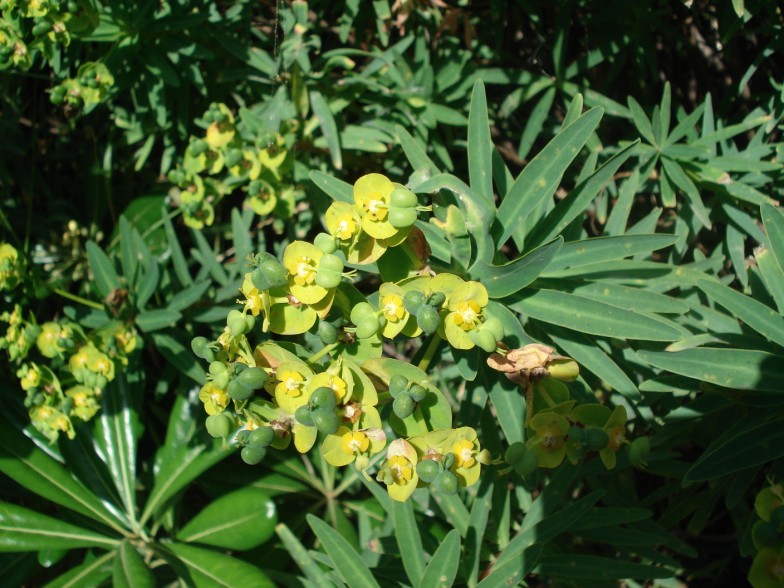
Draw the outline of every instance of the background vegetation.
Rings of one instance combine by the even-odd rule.
[[[164,585],[432,585],[433,574],[460,585],[662,585],[741,585],[749,574],[755,586],[779,586],[771,572],[782,560],[781,504],[784,359],[784,216],[781,211],[784,17],[775,0],[710,2],[351,0],[130,2],[0,0],[0,325],[2,412],[0,427],[0,568],[9,586]],[[580,376],[565,393],[580,403],[624,407],[627,437],[649,441],[647,456],[620,452],[616,468],[607,471],[596,455],[521,475],[498,463],[483,470],[480,482],[453,495],[420,488],[407,503],[396,503],[352,467],[336,470],[317,455],[273,451],[256,467],[204,430],[199,390],[206,372],[189,348],[193,336],[219,337],[244,279],[247,252],[281,254],[293,240],[313,240],[332,201],[350,198],[351,184],[368,173],[380,173],[410,188],[434,209],[416,223],[430,241],[433,269],[488,283],[511,346],[545,343],[580,363]],[[471,425],[495,458],[527,438],[523,392],[489,369],[476,349],[464,354],[440,348],[429,377],[453,409],[455,426]],[[207,128],[231,120],[237,133],[216,169]],[[393,271],[381,261],[354,280],[361,296],[369,296]],[[387,343],[385,355],[420,360],[425,349],[416,342]],[[312,353],[322,348],[315,329],[292,340]],[[468,235],[448,228],[454,214],[462,215]],[[90,348],[81,365],[70,361],[73,351]]]

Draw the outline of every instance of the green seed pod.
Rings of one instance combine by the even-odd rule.
[[[316,274],[315,283],[323,288],[328,289],[336,288],[342,282],[342,273],[319,267]]]
[[[231,375],[228,371],[213,377],[213,385],[217,388],[222,390],[226,390],[229,383],[231,379]]]
[[[432,482],[441,471],[440,465],[435,460],[427,459],[417,463],[416,468],[417,474],[421,480],[428,484]]]
[[[294,416],[297,421],[301,424],[305,426],[313,426],[312,414],[310,409],[307,405],[303,405],[296,409]]]
[[[274,288],[286,286],[288,283],[288,272],[278,261],[273,258],[264,260],[251,274],[251,281],[256,288],[261,291],[265,291]]]
[[[570,441],[573,441],[579,443],[586,443],[586,433],[585,429],[577,427],[570,427],[567,434]]]
[[[197,157],[202,154],[206,152],[209,148],[209,144],[203,139],[199,139],[192,142],[189,146],[189,151],[192,156]]]
[[[784,506],[780,506],[772,511],[771,513],[769,522],[775,527],[780,530],[784,530]]]
[[[64,99],[64,94],[60,94],[53,92],[50,95],[50,102],[55,105],[61,105]],[[0,61],[6,58],[0,51]]]
[[[411,315],[416,315],[419,309],[425,301],[425,297],[424,293],[414,290],[406,292],[403,298],[404,307]]]
[[[327,321],[320,321],[317,332],[320,339],[326,346],[337,342],[339,335],[337,328]]]
[[[32,32],[34,36],[41,36],[46,34],[52,30],[52,23],[46,20],[41,20],[32,28]]]
[[[228,313],[227,320],[227,325],[233,337],[237,337],[246,333],[246,329],[247,325],[245,319],[244,313],[238,310],[233,310]]]
[[[227,366],[223,363],[219,361],[214,361],[210,363],[208,370],[210,374],[214,377],[227,373]]]
[[[205,423],[207,431],[213,438],[227,438],[230,434],[235,425],[234,419],[228,413],[222,413],[208,416]]]
[[[69,0],[67,3],[67,9],[69,13],[74,14],[78,13],[79,11],[79,7],[78,3],[74,0]]]
[[[323,268],[330,271],[340,273],[344,270],[344,264],[341,258],[336,255],[332,254],[324,254],[319,261],[319,268]]]
[[[445,470],[438,475],[435,480],[435,487],[441,492],[446,495],[453,495],[457,493],[459,485],[457,478],[451,471]]]
[[[318,388],[311,394],[309,402],[311,407],[314,409],[328,411],[333,411],[337,405],[337,400],[334,392],[332,388],[324,386]]]
[[[249,333],[253,328],[255,325],[255,321],[256,321],[255,317],[251,314],[246,314],[244,315],[245,323],[245,333]]]
[[[772,548],[779,542],[781,536],[777,528],[771,523],[763,521],[758,521],[754,526],[752,530],[752,538],[755,548],[759,550],[766,548]]]
[[[191,343],[191,347],[194,354],[198,357],[203,358],[204,351],[207,347],[209,343],[208,338],[201,336],[199,336],[192,339]]]
[[[262,461],[266,455],[267,451],[266,447],[246,446],[241,450],[241,457],[244,462],[249,465],[256,465]]]
[[[379,322],[375,316],[371,317],[366,317],[359,322],[356,327],[356,336],[360,339],[368,339],[376,335],[379,330]]]
[[[394,414],[401,419],[405,419],[413,413],[416,407],[415,403],[407,393],[402,393],[394,399],[392,407]]]
[[[211,363],[215,361],[217,357],[217,354],[213,348],[208,345],[204,350],[202,356],[204,360]]]
[[[447,453],[444,457],[443,464],[445,469],[451,469],[454,464],[456,458],[454,454],[454,453],[449,452],[451,453]]]
[[[263,369],[256,367],[248,368],[241,372],[236,378],[241,385],[251,390],[257,390],[263,387],[267,382],[269,378],[268,374]]]
[[[311,412],[311,417],[314,425],[321,433],[329,435],[337,432],[339,425],[339,419],[336,413],[319,409]]]
[[[468,332],[470,340],[484,351],[488,353],[494,353],[497,348],[497,340],[491,331],[483,329],[474,329]]]
[[[389,384],[389,390],[391,395],[395,398],[399,395],[406,390],[409,380],[404,376],[400,374],[396,374],[391,377]]]
[[[436,308],[441,307],[445,303],[446,299],[446,295],[441,292],[434,292],[428,297],[426,303]]]
[[[242,151],[239,149],[228,149],[225,154],[224,159],[226,167],[234,167],[242,161],[243,155]]]
[[[238,377],[229,381],[226,387],[226,392],[233,400],[242,401],[250,398],[253,394],[253,389],[247,387],[242,384]]]
[[[350,322],[357,326],[362,320],[369,317],[375,320],[376,314],[375,309],[368,302],[360,302],[351,309],[350,316]]]
[[[249,446],[256,447],[268,447],[273,441],[275,437],[275,432],[270,426],[261,426],[251,432],[248,441]]]
[[[403,229],[411,226],[417,221],[417,211],[413,208],[394,208],[389,210],[388,215],[388,221],[394,228]]]
[[[538,460],[536,452],[532,451],[526,451],[521,460],[515,467],[515,472],[521,476],[527,476],[533,473],[538,466]]]
[[[579,365],[572,359],[557,359],[547,364],[546,368],[550,377],[566,382],[570,382],[576,380],[579,375]]]
[[[488,317],[483,324],[480,329],[488,331],[494,335],[496,341],[501,341],[504,337],[504,330],[503,325],[500,320],[494,317]]]
[[[390,194],[390,206],[394,208],[415,208],[418,204],[418,200],[416,194],[407,188],[395,188]]]
[[[432,334],[438,329],[440,322],[440,317],[437,310],[432,306],[428,304],[423,304],[419,309],[416,314],[417,325],[427,334]]]
[[[337,249],[337,243],[334,237],[327,233],[318,233],[314,239],[313,244],[326,254],[330,254],[334,253]]]
[[[650,439],[647,437],[640,437],[635,439],[630,443],[628,451],[630,463],[634,466],[638,466],[642,465],[646,457],[650,454],[651,448]]]
[[[511,466],[515,466],[522,461],[528,450],[526,446],[523,442],[515,442],[508,447],[503,458],[507,464]]]
[[[605,448],[609,442],[609,435],[603,430],[596,427],[591,427],[586,429],[585,430],[585,444],[588,449],[594,451],[599,451]]]
[[[243,446],[247,444],[250,436],[251,431],[244,428],[238,432],[236,436],[236,440],[239,445]]]
[[[408,391],[408,395],[411,397],[414,402],[421,402],[427,395],[427,390],[425,387],[418,384],[412,384]]]

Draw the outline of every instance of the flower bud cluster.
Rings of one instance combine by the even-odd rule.
[[[176,185],[175,195],[188,226],[199,229],[212,224],[215,216],[214,207],[224,196],[240,189],[246,193],[245,206],[261,216],[275,214],[276,222],[281,223],[291,216],[297,201],[303,198],[302,192],[290,186],[293,161],[290,153],[295,138],[293,125],[289,125],[277,133],[259,129],[257,115],[243,111],[237,120],[226,105],[213,103],[202,118],[207,130],[202,137],[192,136],[180,166],[169,174],[169,180]]]

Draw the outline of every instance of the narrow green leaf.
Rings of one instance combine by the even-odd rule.
[[[583,367],[591,372],[602,380],[612,389],[631,399],[639,399],[640,395],[638,389],[629,377],[614,360],[610,357],[589,337],[579,332],[549,325],[547,329],[547,333],[557,347]]]
[[[618,198],[615,203],[605,225],[604,233],[608,236],[622,235],[625,231],[631,210],[640,180],[640,171],[635,169],[631,176],[621,185]]]
[[[755,257],[757,265],[764,280],[767,290],[775,301],[780,314],[784,314],[784,272],[776,259],[774,254],[768,249],[759,248],[755,253]]]
[[[774,204],[775,201],[753,187],[739,181],[734,181],[727,184],[723,184],[719,187],[729,195],[739,200],[747,202],[754,205],[760,206]]]
[[[240,559],[210,550],[179,543],[171,543],[166,545],[185,566],[196,588],[236,588],[240,586],[252,586],[256,588],[275,588],[274,584],[266,574],[259,568]]]
[[[75,480],[62,465],[36,447],[32,441],[21,433],[10,423],[0,415],[0,428],[4,432],[0,437],[0,471],[16,481],[20,485],[50,501],[78,512],[107,525],[120,533],[123,529],[120,520],[109,512],[98,498],[80,483]]]
[[[587,178],[579,183],[564,199],[557,203],[553,210],[542,220],[538,223],[525,242],[528,248],[547,241],[559,234],[573,221],[584,213],[589,203],[595,199],[613,178],[620,167],[633,153],[640,141],[635,141],[617,153]]]
[[[520,139],[520,143],[518,149],[518,156],[521,160],[525,160],[528,156],[537,138],[542,130],[553,103],[556,92],[556,87],[550,87],[543,95],[532,110],[527,120]]]
[[[676,352],[637,351],[637,356],[643,361],[655,367],[723,387],[740,390],[779,392],[784,388],[784,362],[781,357],[760,351],[737,349],[709,348],[695,348]]]
[[[665,157],[661,159],[663,167],[667,175],[667,178],[671,180],[673,184],[685,194],[690,204],[692,211],[701,224],[709,230],[712,226],[709,213],[702,201],[702,198],[696,186],[686,174],[678,163]]]
[[[776,208],[768,204],[761,205],[761,217],[768,237],[769,247],[775,258],[780,269],[784,270],[784,215],[779,208]]]
[[[326,100],[322,94],[316,90],[309,92],[311,106],[315,115],[319,122],[323,134],[326,140],[328,145],[333,166],[338,170],[342,169],[342,157],[338,131],[334,117]]]
[[[486,288],[490,297],[496,299],[515,294],[533,282],[548,266],[563,244],[563,238],[559,236],[553,240],[527,253],[521,257],[504,265],[498,266],[488,264],[480,261],[471,268],[471,278],[481,282]]]
[[[404,152],[411,166],[415,170],[426,170],[431,176],[440,173],[437,167],[427,154],[425,150],[407,130],[400,125],[396,125],[395,129],[398,141]]]
[[[516,557],[501,564],[494,564],[489,575],[478,584],[476,588],[507,588],[511,586],[518,586],[523,579],[534,569],[540,558],[544,550],[544,544],[534,543],[520,552]]]
[[[285,524],[281,523],[275,528],[278,535],[283,542],[288,554],[296,563],[308,579],[312,581],[317,587],[329,586],[331,583],[326,575],[316,561],[313,559],[308,551]]]
[[[598,237],[565,243],[555,255],[548,267],[549,271],[601,263],[647,253],[673,245],[681,238],[677,235],[652,234],[650,235],[629,235],[609,237]]]
[[[402,502],[392,501],[392,516],[394,524],[395,536],[405,571],[413,586],[421,584],[425,569],[424,551],[411,501]]]
[[[129,383],[125,373],[120,373],[104,390],[102,396],[102,408],[100,412],[95,435],[100,444],[104,459],[120,495],[126,512],[134,520],[136,511],[136,464],[137,436],[141,433],[137,410],[134,401],[142,396],[141,382]]]
[[[119,220],[119,232],[121,251],[121,264],[124,276],[130,288],[135,288],[136,273],[138,265],[138,258],[133,246],[133,239],[132,228],[123,214]]]
[[[170,333],[157,331],[150,334],[158,351],[174,366],[182,373],[190,378],[195,382],[201,385],[205,384],[205,371],[200,365],[190,349],[177,340]]]
[[[613,306],[644,313],[673,314],[683,315],[689,311],[689,306],[677,298],[637,288],[609,282],[592,282],[586,283],[575,281],[559,281],[558,286],[553,288],[604,302]]]
[[[577,120],[583,111],[583,95],[580,93],[576,93],[573,97],[568,107],[560,128],[560,132]]]
[[[738,17],[741,18],[744,16],[745,10],[744,4],[744,0],[732,0],[733,9]]]
[[[166,309],[170,311],[183,311],[200,300],[207,291],[211,285],[211,280],[202,280],[177,292],[171,299]]]
[[[230,281],[224,269],[217,260],[217,256],[207,241],[201,231],[191,230],[191,234],[196,242],[198,248],[199,260],[208,271],[215,281],[224,286],[228,286]]]
[[[487,529],[492,502],[494,485],[492,475],[486,475],[481,478],[479,486],[471,508],[469,525],[472,532],[465,540],[465,556],[464,560],[469,571],[469,584],[474,584],[479,580],[480,566],[480,559],[485,533]]]
[[[326,523],[314,516],[309,514],[306,520],[322,544],[327,554],[331,559],[337,571],[343,578],[345,582],[354,588],[375,587],[379,586],[370,570],[350,544],[338,533]]]
[[[469,112],[467,154],[470,185],[475,192],[492,203],[493,199],[492,172],[491,158],[494,147],[490,134],[489,122],[484,84],[481,80],[477,80],[473,88]]]
[[[675,144],[688,134],[691,131],[695,129],[697,122],[704,112],[705,106],[705,101],[686,117],[678,123],[666,140],[664,146],[663,153],[667,154],[667,147]]]
[[[680,338],[680,333],[675,329],[652,317],[616,307],[592,299],[553,290],[541,289],[523,296],[511,303],[510,307],[535,319],[591,334],[626,339],[660,341],[672,341]]]
[[[467,537],[469,530],[469,523],[470,515],[463,501],[458,494],[448,495],[441,493],[434,493],[431,495],[443,513],[446,519],[463,538]]]
[[[716,282],[704,280],[698,283],[698,287],[706,293],[709,297],[728,310],[732,314],[764,337],[784,347],[784,318],[776,311],[757,301],[752,298]]]
[[[112,561],[116,553],[115,551],[111,551],[97,558],[90,559],[66,572],[52,581],[46,584],[44,588],[97,588],[103,585],[105,580],[111,576],[113,570]]]
[[[154,588],[156,585],[153,575],[136,549],[127,539],[120,544],[114,559],[113,574],[113,588]]]
[[[247,256],[253,252],[253,245],[250,237],[249,224],[243,216],[239,209],[234,208],[231,214],[232,235],[235,251],[235,256],[237,260],[236,265],[238,272],[242,274],[242,269],[245,265]]]
[[[653,517],[654,513],[650,510],[644,508],[630,507],[596,507],[592,509],[571,527],[570,531],[574,532],[636,522],[649,519]]]
[[[148,333],[162,329],[171,327],[175,327],[177,323],[182,317],[181,313],[177,311],[169,309],[156,309],[139,313],[135,319],[136,324],[143,332]]]
[[[770,115],[764,115],[752,118],[738,124],[725,127],[719,129],[703,136],[692,144],[693,147],[709,146],[731,138],[752,129],[762,126],[770,120]]]
[[[665,82],[659,112],[659,135],[657,140],[659,145],[664,145],[669,132],[671,113],[671,88],[669,82]]]
[[[443,539],[426,568],[419,584],[420,588],[448,588],[452,586],[455,580],[457,574],[460,561],[460,536],[456,529],[452,529]]]
[[[0,552],[17,552],[36,551],[46,549],[68,549],[84,547],[100,547],[106,549],[112,549],[119,541],[105,536],[13,504],[0,502]]]
[[[552,196],[562,176],[595,129],[604,112],[601,108],[594,108],[583,115],[571,125],[556,135],[540,153],[524,168],[501,203],[497,215],[499,225],[495,242],[499,246],[505,243],[519,225],[519,219],[524,218],[527,212],[536,208],[548,198]]]
[[[112,262],[100,247],[90,240],[86,245],[86,250],[91,270],[95,280],[95,284],[99,294],[105,299],[114,290],[120,287],[121,283]]]
[[[651,145],[657,145],[650,119],[649,119],[640,105],[633,97],[629,96],[627,99],[627,103],[632,116],[632,120],[641,136],[643,138]]]
[[[274,528],[277,521],[277,514],[275,503],[271,501],[267,493],[251,486],[239,489],[224,495],[209,504],[195,516],[177,533],[176,538],[180,541],[190,543],[194,542],[212,546],[235,550],[244,551],[255,548],[267,541],[274,533]]]
[[[578,581],[595,580],[620,580],[631,578],[664,579],[673,577],[675,573],[671,570],[651,565],[620,561],[618,559],[587,555],[543,555],[534,571],[542,576],[573,579]]]
[[[137,309],[143,309],[157,289],[160,277],[160,268],[158,262],[153,258],[148,265],[147,269],[143,276],[139,279],[136,301]]]
[[[349,184],[330,175],[317,170],[313,170],[308,174],[313,183],[331,198],[336,201],[354,204],[353,187]]]
[[[139,523],[144,524],[151,516],[163,510],[170,498],[189,484],[208,468],[230,455],[231,451],[222,449],[220,440],[210,438],[203,427],[204,412],[202,403],[198,399],[198,388],[193,388],[186,396],[178,395],[171,411],[165,442],[159,451],[154,470],[155,480]]]
[[[669,208],[675,208],[677,205],[677,200],[674,185],[666,170],[662,169],[659,180],[659,184],[661,201],[662,206]]]
[[[162,209],[162,216],[166,236],[173,266],[175,273],[179,282],[184,286],[190,285],[193,281],[188,268],[188,264],[186,260],[179,242],[173,225],[166,209]]]

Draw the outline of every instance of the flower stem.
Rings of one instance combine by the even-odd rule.
[[[70,293],[66,291],[59,288],[54,288],[53,292],[65,298],[97,310],[102,310],[105,308],[101,304]]]
[[[440,343],[441,339],[439,335],[435,333],[430,340],[423,356],[418,365],[419,369],[426,373]]]
[[[326,355],[330,354],[339,344],[338,342],[327,345],[307,359],[307,363],[312,363],[317,361]]]

